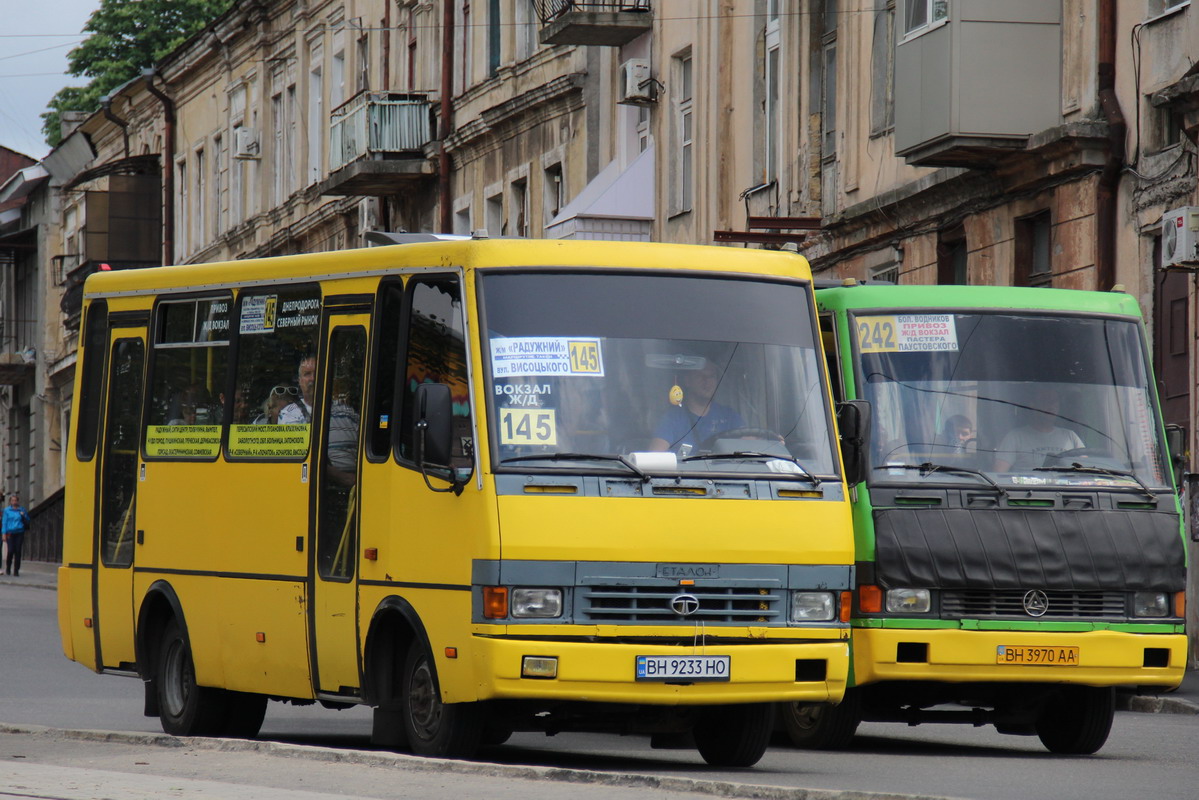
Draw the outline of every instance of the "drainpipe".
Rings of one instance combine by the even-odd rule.
[[[174,207],[175,197],[173,155],[175,151],[175,102],[155,86],[152,79],[157,74],[153,66],[142,70],[142,76],[146,83],[148,91],[162,103],[164,111],[164,136],[162,173],[163,187],[163,265],[173,265],[174,233]]]
[[[111,110],[112,99],[111,95],[105,95],[100,98],[101,106],[104,116],[110,121],[122,128],[124,156],[127,160],[130,156],[130,151],[128,129],[128,122],[116,116]]]
[[[1098,92],[1100,106],[1108,126],[1108,154],[1098,182],[1096,201],[1096,254],[1097,290],[1109,290],[1116,282],[1116,249],[1118,229],[1118,189],[1125,162],[1125,144],[1127,125],[1115,91],[1116,78],[1117,18],[1116,0],[1100,0],[1098,12],[1099,25]]]
[[[440,228],[442,233],[452,233],[450,157],[445,143],[452,132],[452,103],[454,24],[454,0],[443,0],[443,13],[440,118],[439,134],[440,144],[438,164],[440,216]]]

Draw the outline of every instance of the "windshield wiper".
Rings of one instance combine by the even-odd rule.
[[[1134,472],[1103,467],[1084,465],[1078,462],[1074,462],[1070,464],[1050,467],[1036,467],[1031,471],[1055,471],[1096,474],[1128,478],[1137,484],[1147,498],[1156,501],[1158,495],[1148,487]]]
[[[566,453],[558,452],[552,453],[532,454],[501,459],[500,463],[505,464],[530,461],[578,461],[582,460],[605,461],[620,463],[647,483],[650,479],[649,475],[622,455],[591,454],[583,453]]]
[[[729,453],[708,453],[684,457],[680,461],[685,462],[705,460],[731,460],[742,459],[765,460],[778,460],[788,462],[797,466],[802,473],[814,486],[819,486],[822,480],[809,470],[797,459],[788,455],[769,454],[757,451],[736,451]]]
[[[1007,491],[993,479],[980,470],[966,467],[937,464],[930,462],[924,462],[918,465],[910,464],[890,464],[875,466],[874,470],[891,469],[910,469],[919,471],[921,477],[926,477],[935,472],[942,472],[974,475],[981,478],[987,483],[1001,496],[1007,496]]]

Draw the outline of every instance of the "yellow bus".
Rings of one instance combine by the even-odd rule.
[[[501,240],[379,233],[382,247],[214,264],[99,273],[87,279],[71,453],[58,615],[65,654],[96,671],[139,676],[145,683],[145,711],[175,735],[255,736],[269,699],[373,707],[373,742],[426,755],[464,757],[517,731],[613,731],[692,737],[703,758],[716,765],[752,765],[766,749],[775,702],[837,702],[846,687],[854,551],[844,464],[860,462],[856,434],[844,453],[838,443],[807,263],[795,254],[658,244]],[[851,404],[847,433],[864,424]]]

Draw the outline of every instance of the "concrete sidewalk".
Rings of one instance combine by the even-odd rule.
[[[1199,715],[1199,670],[1189,668],[1179,689],[1154,695],[1138,696],[1129,692],[1121,692],[1117,699],[1117,709],[1150,713],[1167,713]],[[10,576],[0,575],[0,585],[17,585],[35,588],[55,590],[58,565],[45,562],[27,561],[23,563],[20,576]]]

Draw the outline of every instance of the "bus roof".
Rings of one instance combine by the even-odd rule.
[[[90,275],[84,287],[88,296],[203,290],[222,287],[385,274],[410,268],[464,269],[468,271],[486,267],[674,269],[743,273],[811,280],[808,261],[795,253],[738,248],[654,243],[527,239],[476,239],[406,244],[222,262],[100,272]]]
[[[1142,313],[1135,299],[1122,291],[1100,292],[1061,289],[1018,287],[937,285],[929,286],[870,284],[818,289],[816,294],[819,310],[934,308],[972,309],[1044,310],[1122,315],[1140,318]]]

